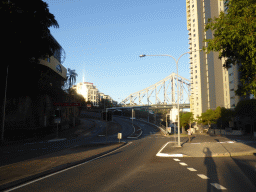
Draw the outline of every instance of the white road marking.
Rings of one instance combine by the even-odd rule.
[[[226,190],[226,188],[222,186],[217,183],[209,183],[212,185],[216,188],[219,189]]]
[[[181,161],[178,159],[173,159],[176,161]]]
[[[186,168],[189,169],[191,171],[198,171],[193,168]]]
[[[57,141],[66,140],[66,138],[61,138],[63,139],[56,139],[48,140],[48,142],[53,142]]]
[[[203,179],[210,179],[208,177],[203,174],[196,174]]]
[[[158,154],[161,153],[161,152],[166,146],[169,142],[167,142],[160,150],[158,153]]]
[[[156,156],[167,157],[183,157],[183,154],[171,154],[161,153],[157,153]]]
[[[183,166],[187,166],[187,164],[182,162],[181,162],[179,163]]]

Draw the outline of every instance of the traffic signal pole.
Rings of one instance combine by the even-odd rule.
[[[106,144],[107,142],[107,130],[108,126],[107,115],[108,109],[106,109]]]

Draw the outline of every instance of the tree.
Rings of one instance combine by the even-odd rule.
[[[224,3],[227,7],[227,14],[221,12],[218,18],[214,17],[214,19],[209,18],[207,23],[205,27],[205,31],[210,30],[214,31],[214,38],[210,39],[205,39],[204,42],[208,42],[207,47],[203,47],[203,49],[207,54],[213,51],[219,51],[219,58],[226,58],[225,64],[222,66],[228,69],[233,65],[240,64],[239,70],[241,73],[241,85],[239,85],[237,90],[235,90],[236,95],[240,96],[245,95],[249,93],[256,95],[256,29],[256,4],[255,0],[231,0]]]
[[[65,83],[65,87],[68,87],[69,90],[75,83],[76,81],[76,77],[79,75],[75,72],[75,68],[74,70],[71,70],[69,67],[68,70],[67,79]]]
[[[194,121],[193,114],[192,112],[186,112],[184,113],[180,113],[180,124],[182,127],[182,133],[185,133],[185,127],[187,127],[189,125],[191,129],[191,125]]]
[[[239,101],[235,109],[234,115],[243,118],[248,118],[249,122],[251,126],[251,134],[253,134],[254,127],[254,123],[256,119],[256,115],[255,117],[256,111],[256,99],[253,99],[249,100],[245,100]]]
[[[58,22],[55,20],[55,16],[49,12],[48,4],[40,0],[28,0],[24,1],[16,0],[2,0],[0,3],[0,15],[2,19],[1,23],[4,28],[1,32],[2,36],[1,45],[6,48],[2,50],[2,55],[8,58],[8,62],[4,62],[1,66],[5,68],[9,65],[19,65],[22,63],[39,63],[39,59],[51,56],[60,48],[58,46],[51,37],[49,28],[52,27],[59,28]]]

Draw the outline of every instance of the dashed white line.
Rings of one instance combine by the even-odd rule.
[[[187,164],[182,162],[181,162],[179,163],[183,166],[187,166]]]
[[[226,190],[226,188],[222,186],[217,183],[209,183],[212,185],[216,188],[219,189]]]
[[[193,168],[187,168],[188,170],[193,171],[198,171]]]
[[[178,159],[173,159],[176,161],[181,161]]]
[[[196,174],[203,179],[210,179],[208,177],[203,174]]]

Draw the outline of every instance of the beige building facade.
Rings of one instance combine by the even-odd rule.
[[[88,101],[92,102],[93,106],[99,106],[99,92],[97,88],[92,84],[94,83],[84,82],[80,82],[82,83],[78,83],[78,84],[73,86],[73,88],[75,88],[77,92],[78,93],[84,96],[86,102]]]
[[[218,17],[221,11],[224,11],[224,1],[218,0],[186,0],[187,22],[187,27],[189,38],[189,48],[191,52],[190,57],[191,88],[191,97],[190,102],[191,112],[193,112],[195,117],[199,116],[208,109],[215,109],[219,106],[223,107],[230,108],[230,104],[229,71],[222,67],[225,61],[226,60],[218,58],[219,52],[212,52],[208,54],[202,51],[198,51],[208,44],[202,41],[205,39],[209,39],[213,37],[213,33],[209,30],[205,32],[204,27],[207,22],[208,18]]]

